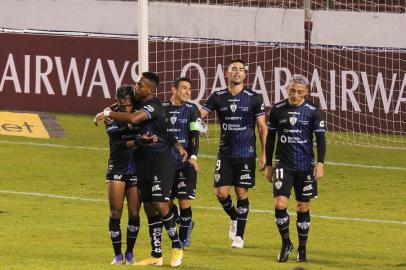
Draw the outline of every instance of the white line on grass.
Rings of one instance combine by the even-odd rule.
[[[4,140],[0,140],[0,144],[4,144],[27,145],[31,146],[50,147],[54,148],[73,149],[88,150],[105,151],[109,151],[109,148],[97,147],[74,146],[55,144],[40,143],[30,142],[17,142]],[[371,169],[376,169],[395,170],[406,171],[406,167],[387,166],[377,165],[354,164],[330,161],[325,162],[327,165],[336,166],[351,167]],[[216,159],[216,156],[213,155],[199,154],[199,157],[211,159]]]
[[[61,199],[72,200],[86,201],[95,202],[107,202],[107,200],[99,199],[94,199],[86,198],[71,196],[67,196],[51,194],[31,192],[23,192],[8,190],[0,190],[0,193],[9,194],[23,195],[41,197],[45,197]],[[406,221],[391,221],[387,220],[369,219],[358,218],[342,217],[338,217],[322,215],[316,215],[312,214],[312,218],[313,217],[324,219],[336,220],[353,221],[373,223],[382,223],[397,224],[406,225]],[[195,206],[192,207],[195,209],[212,210],[219,211],[223,211],[223,209],[219,207]],[[250,212],[261,213],[275,213],[271,210],[251,209],[250,208]],[[295,215],[294,213],[290,215]]]

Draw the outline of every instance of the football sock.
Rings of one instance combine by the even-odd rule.
[[[249,202],[248,198],[241,200],[237,200],[237,227],[236,236],[241,236],[239,237],[243,238],[244,233],[248,215],[249,211]]]
[[[117,255],[121,254],[121,234],[120,223],[120,219],[114,219],[110,217],[109,224],[109,230],[110,236],[112,243],[115,255]]]

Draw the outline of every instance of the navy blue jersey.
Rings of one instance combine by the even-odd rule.
[[[156,135],[158,137],[158,141],[153,144],[143,145],[140,150],[143,153],[160,152],[169,150],[172,147],[173,143],[168,135],[167,130],[167,124],[168,126],[165,110],[158,98],[153,98],[149,100],[140,104],[139,105],[138,110],[142,110],[146,112],[148,116],[148,120],[145,121],[138,124],[139,130],[137,131],[138,135],[142,135],[147,133]]]
[[[208,112],[215,110],[217,113],[221,127],[221,138],[219,148],[219,152],[222,156],[232,158],[247,158],[256,156],[256,138],[255,134],[256,118],[257,117],[265,114],[265,106],[261,95],[257,94],[246,88],[234,96],[226,89],[214,92],[211,94],[203,107]]]
[[[321,110],[317,108],[314,104],[306,100],[301,106],[296,107],[290,106],[287,99],[274,105],[270,113],[268,124],[269,130],[276,130],[278,135],[276,153],[276,162],[288,169],[298,171],[308,171],[312,169],[314,163],[313,140],[313,132],[326,132],[326,125]]]
[[[112,173],[122,175],[132,175],[136,174],[136,170],[134,158],[134,151],[128,148],[126,142],[132,140],[134,140],[135,136],[133,125],[126,123],[115,120],[114,119],[111,123],[106,125],[106,131],[109,137],[110,151],[108,166],[108,173]]]
[[[190,141],[192,138],[191,132],[199,130],[201,121],[200,116],[199,110],[196,105],[188,102],[180,106],[175,106],[168,102],[164,102],[163,105],[165,108],[166,114],[169,121],[167,131],[172,134],[177,140],[187,151],[190,156],[192,151],[190,148]],[[181,169],[192,165],[188,162],[182,162],[182,158],[179,153],[178,149],[173,149],[174,154],[176,162],[176,169]]]

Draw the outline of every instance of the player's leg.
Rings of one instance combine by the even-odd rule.
[[[297,173],[294,186],[295,190],[297,205],[296,204],[297,216],[297,223],[296,221],[299,244],[297,256],[297,261],[302,262],[307,261],[306,251],[306,247],[310,226],[310,199],[317,196],[317,183],[314,179],[312,171],[305,173],[303,172]]]
[[[135,264],[138,265],[162,265],[163,263],[161,242],[162,230],[162,222],[160,216],[154,208],[152,204],[152,195],[151,191],[152,187],[152,178],[151,173],[148,165],[151,161],[146,158],[144,158],[139,160],[139,170],[138,174],[139,186],[141,200],[144,205],[144,210],[148,220],[149,233],[150,237],[151,249],[151,255]]]
[[[178,199],[180,211],[179,236],[182,246],[183,247],[190,246],[191,236],[191,232],[193,228],[194,224],[192,217],[192,200],[194,200],[196,195],[196,190],[197,174],[194,168],[190,166],[177,171],[176,179],[175,183],[176,189],[176,196]]]
[[[243,239],[248,216],[249,212],[249,206],[248,189],[255,186],[255,171],[256,163],[255,158],[250,158],[242,161],[240,160],[233,162],[233,170],[235,191],[237,199],[237,228],[236,235],[235,239],[232,244],[232,247],[237,248],[243,248],[244,244],[244,240]]]
[[[152,187],[152,199],[154,207],[158,212],[165,228],[172,243],[172,251],[171,266],[178,266],[182,263],[183,253],[177,230],[174,214],[172,212],[169,202],[174,181],[175,171],[175,162],[171,151],[160,152],[155,158],[157,158],[153,164],[153,171],[154,173]]]
[[[219,157],[217,158],[214,177],[214,181],[215,193],[217,198],[223,209],[230,218],[230,223],[229,236],[230,240],[234,240],[236,232],[237,226],[237,212],[231,198],[230,194],[230,189],[232,184],[233,174],[232,168],[230,163],[228,159]]]
[[[274,204],[275,210],[275,221],[282,240],[282,245],[278,259],[279,262],[284,262],[288,260],[289,254],[293,248],[293,245],[290,239],[289,230],[290,216],[287,210],[288,202],[290,197],[290,193],[293,183],[293,173],[287,170],[282,167],[277,166],[275,170],[275,177],[273,185]]]
[[[297,207],[296,205],[297,215],[297,224],[296,222],[299,243],[297,256],[297,260],[298,262],[302,262],[307,261],[306,250],[307,239],[308,237],[310,226],[310,202],[303,202],[297,201]]]
[[[140,220],[139,213],[141,202],[139,195],[139,190],[136,181],[137,177],[133,177],[133,181],[127,181],[126,192],[127,203],[128,213],[127,238],[126,244],[127,244],[125,255],[126,264],[135,264],[134,258],[133,251],[136,240],[139,232],[140,226]]]
[[[107,184],[109,204],[110,208],[109,228],[110,236],[112,243],[115,255],[114,260],[113,258],[112,264],[120,264],[124,263],[124,258],[121,251],[121,247],[122,243],[121,238],[122,238],[121,234],[120,223],[123,207],[125,192],[125,181],[108,180]]]

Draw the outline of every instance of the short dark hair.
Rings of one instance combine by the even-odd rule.
[[[244,60],[243,60],[239,58],[234,58],[236,59],[232,59],[229,63],[229,65],[233,64],[234,63],[240,63],[244,65],[245,68],[245,64]]]
[[[178,87],[180,82],[184,81],[189,83],[192,84],[191,80],[187,77],[181,77],[177,79],[173,82],[173,86],[176,88]]]
[[[132,99],[134,94],[133,93],[133,86],[131,85],[123,85],[118,88],[117,87],[116,94],[116,98],[121,100]]]
[[[159,79],[158,75],[152,72],[146,71],[148,72],[143,72],[142,75],[144,77],[150,81],[155,83],[156,86],[160,85],[159,84]]]

